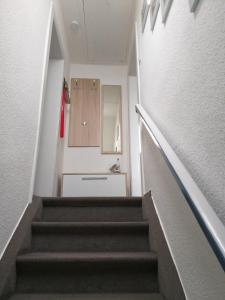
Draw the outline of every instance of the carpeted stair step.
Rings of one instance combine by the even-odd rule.
[[[18,256],[17,261],[17,292],[26,293],[154,293],[158,293],[157,268],[157,258],[155,254],[150,252],[135,253],[129,252],[111,252],[106,253],[32,253]]]
[[[87,294],[67,294],[69,295],[61,294],[16,294],[12,296],[9,300],[164,300],[164,298],[159,294],[139,294],[135,293],[135,294]]]
[[[37,222],[32,224],[32,251],[55,252],[96,252],[115,251],[120,252],[149,251],[149,246],[148,237],[149,227],[148,223],[142,222],[74,222]]]
[[[68,221],[72,222],[105,221],[142,221],[142,201],[140,197],[134,198],[123,198],[117,197],[119,198],[43,198],[43,221]]]

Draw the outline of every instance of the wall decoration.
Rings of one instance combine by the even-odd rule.
[[[194,12],[199,2],[199,0],[189,0],[190,7],[190,11],[193,12]]]
[[[173,0],[160,0],[161,7],[162,17],[162,22],[165,23],[169,13]]]
[[[142,10],[141,14],[142,24],[142,34],[144,31],[147,20],[148,15],[150,6],[150,0],[143,0]]]
[[[150,5],[150,17],[151,29],[153,32],[154,28],[156,21],[160,5],[160,4],[159,0],[151,0]]]

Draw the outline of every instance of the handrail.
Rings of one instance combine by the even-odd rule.
[[[148,131],[154,142],[160,150],[169,168],[180,188],[187,202],[196,218],[206,237],[213,250],[219,261],[224,271],[225,271],[225,227],[195,182],[183,164],[167,141],[147,112],[145,110],[140,104],[136,104],[136,111],[140,116],[143,123]]]

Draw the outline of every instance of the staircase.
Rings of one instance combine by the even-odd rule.
[[[71,300],[93,300],[97,299],[112,300],[160,300],[164,299],[159,295],[159,290],[157,274],[157,255],[149,250],[149,225],[142,219],[142,198],[84,198],[80,199],[72,198],[43,199],[42,215],[41,220],[32,223],[32,233],[31,248],[28,253],[22,253],[17,257],[16,268],[16,292],[9,300],[34,300]]]

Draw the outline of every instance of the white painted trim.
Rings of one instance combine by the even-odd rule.
[[[193,12],[194,12],[199,2],[199,0],[189,0],[190,7],[190,11]]]
[[[140,63],[141,65],[140,51],[139,46],[138,31],[139,33],[138,29],[138,25],[136,21],[135,24],[135,37],[136,53],[136,61],[137,77],[138,93],[138,103],[141,103],[141,88],[140,71]]]
[[[150,7],[150,19],[151,29],[153,32],[155,25],[158,15],[158,12],[160,7],[160,3],[159,0],[151,0]]]
[[[145,182],[144,169],[143,165],[144,167],[144,161],[142,145],[142,135],[141,137],[142,129],[142,123],[140,117],[139,115],[139,139],[140,155],[140,160],[141,176],[141,190],[143,197],[146,189],[145,188]]]
[[[151,137],[153,133],[156,145],[160,146],[162,150],[166,156],[189,195],[195,207],[200,214],[203,221],[209,231],[213,237],[223,256],[225,257],[225,227],[199,188],[187,170],[174,151],[156,125],[149,115],[141,105],[135,105],[147,130],[151,135]]]
[[[162,17],[162,22],[165,23],[166,23],[167,18],[172,5],[173,0],[160,0],[161,9]]]
[[[138,96],[137,103],[140,104],[141,104],[141,86],[140,69],[141,61],[139,43],[138,32],[139,32],[138,28],[138,24],[139,23],[135,22],[135,36],[136,54],[136,68],[137,86],[137,92]],[[142,149],[141,148],[141,123],[139,119],[139,136],[140,154],[140,162],[141,180],[141,191],[143,196],[144,188],[144,179],[143,162],[143,158],[141,154]]]
[[[166,241],[167,247],[168,245],[169,251],[171,256],[177,272],[178,276],[180,280],[180,283],[184,292],[186,299],[188,299],[188,296],[185,287],[183,283],[181,274],[179,268],[177,266],[176,259],[173,252],[171,247],[170,242],[167,235],[165,230],[164,227],[163,223],[161,219],[160,212],[158,209],[154,199],[153,195],[151,195],[152,200],[158,219],[160,224],[161,230],[162,228],[163,235]]]
[[[60,26],[59,22],[60,22],[59,18],[61,18],[56,14],[60,12],[57,11],[61,9],[60,8],[54,1],[53,6],[53,10],[54,20],[55,28],[57,33],[60,49],[64,60],[69,59],[69,52],[68,50],[65,42],[61,32],[63,31],[61,29],[60,31]]]
[[[34,189],[36,171],[38,156],[39,144],[41,128],[42,111],[45,94],[45,92],[47,77],[48,68],[49,56],[50,47],[52,31],[54,14],[53,7],[53,1],[51,1],[48,21],[46,38],[45,42],[44,59],[44,64],[42,74],[41,86],[40,95],[38,117],[38,123],[36,137],[34,156],[33,163],[31,178],[30,184],[29,199],[29,203],[33,202],[32,201]]]
[[[1,260],[11,240],[21,221],[30,203],[27,203],[27,204],[20,217],[15,227],[8,240],[5,246],[0,254],[0,260]]]

